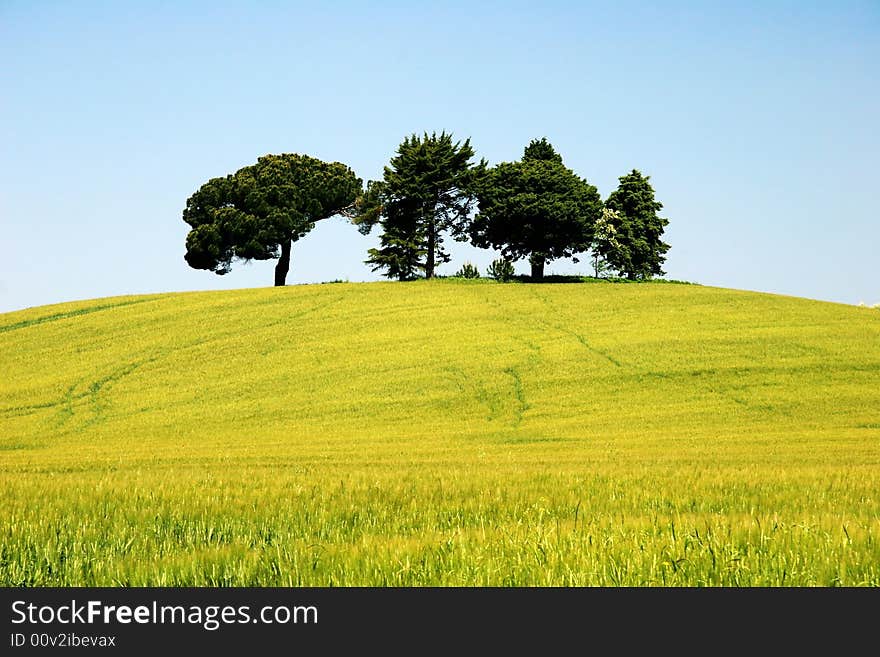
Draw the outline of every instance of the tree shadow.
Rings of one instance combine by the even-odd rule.
[[[700,285],[695,282],[661,278],[639,279],[631,279],[613,276],[600,277],[577,275],[546,275],[541,279],[534,279],[528,275],[516,275],[512,280],[517,282],[526,283],[556,284],[577,283],[598,283],[621,284],[662,284],[685,285]]]
[[[584,276],[574,275],[546,275],[540,279],[535,279],[528,275],[516,275],[513,280],[524,283],[543,283],[550,284],[573,283],[581,283],[602,280]]]

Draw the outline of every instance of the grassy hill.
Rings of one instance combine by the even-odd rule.
[[[0,314],[0,585],[880,585],[880,311],[800,299],[699,286],[586,284],[540,285],[443,280],[411,283],[335,284],[100,299]]]

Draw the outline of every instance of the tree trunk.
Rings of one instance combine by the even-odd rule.
[[[434,277],[435,259],[436,235],[436,226],[432,218],[428,222],[427,247],[426,267],[425,268],[426,279],[430,279]]]
[[[542,257],[532,255],[529,260],[531,265],[531,280],[543,280],[545,259]]]
[[[284,286],[286,283],[286,277],[288,273],[290,264],[291,244],[291,240],[284,240],[281,245],[281,255],[275,267],[275,286]]]

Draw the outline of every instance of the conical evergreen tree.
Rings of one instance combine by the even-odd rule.
[[[450,257],[443,247],[444,236],[449,233],[456,238],[462,238],[475,200],[474,191],[475,183],[485,171],[485,161],[473,164],[474,151],[468,140],[453,143],[452,134],[444,133],[406,137],[385,169],[382,181],[371,183],[369,197],[361,206],[359,220],[362,232],[368,232],[376,222],[382,226],[381,248],[369,250],[369,257],[366,262],[389,277],[407,280],[417,277],[422,271],[427,279],[434,277],[437,265],[448,261]]]
[[[630,173],[620,177],[618,187],[605,202],[605,207],[616,212],[608,217],[613,221],[613,228],[618,245],[601,254],[605,261],[622,275],[634,280],[661,276],[665,273],[661,267],[666,260],[665,255],[670,246],[661,239],[668,220],[657,215],[663,206],[655,199],[654,190],[649,181],[650,177],[634,169]]]

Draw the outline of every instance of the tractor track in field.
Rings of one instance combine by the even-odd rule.
[[[558,324],[554,324],[542,318],[538,318],[533,320],[535,324],[543,328],[549,328],[574,338],[583,347],[588,351],[606,360],[616,367],[620,368],[632,366],[621,361],[610,354],[590,344],[585,336],[570,329],[568,329]],[[540,294],[533,288],[528,288],[532,295],[547,307],[553,309],[553,304],[546,297]]]
[[[510,364],[495,372],[502,374],[510,380],[510,390],[505,394],[495,393],[486,386],[484,380],[477,376],[469,374],[459,367],[450,366],[445,369],[451,374],[461,394],[471,394],[488,410],[487,421],[499,420],[504,416],[508,418],[506,422],[510,428],[520,427],[526,412],[530,408],[523,382],[521,369],[536,367],[542,359],[540,346],[523,337],[510,335],[511,340],[521,343],[529,352],[524,359],[520,358],[518,363]],[[490,295],[480,298],[488,305],[504,316],[509,317],[504,306]],[[469,393],[465,384],[469,386],[473,392]],[[516,317],[510,317],[513,324]]]
[[[202,346],[237,335],[237,331],[228,331],[206,339],[199,338],[175,347],[167,346],[152,355],[111,369],[109,373],[96,378],[82,377],[69,386],[64,394],[59,398],[45,402],[0,408],[0,417],[19,417],[54,409],[54,427],[59,428],[67,424],[86,403],[92,408],[92,416],[82,428],[85,428],[99,422],[107,405],[102,399],[103,394],[112,386],[142,366],[155,362],[171,354]],[[0,328],[0,332],[83,315],[98,311],[156,300],[152,298],[124,302],[53,315],[15,324]],[[259,326],[259,330],[270,328],[323,310],[344,300],[341,297],[318,303],[279,319],[273,320]]]
[[[503,374],[511,380],[511,390],[505,394],[503,391],[494,391],[485,385],[484,381],[477,376],[469,374],[459,367],[455,366],[448,366],[443,369],[449,375],[461,395],[471,397],[480,403],[486,410],[487,414],[485,418],[487,422],[501,421],[513,428],[518,427],[522,422],[525,412],[529,407],[525,395],[519,370],[515,367],[507,367],[502,370]]]
[[[107,374],[94,379],[87,377],[82,377],[68,387],[67,391],[59,398],[51,401],[38,404],[10,407],[0,409],[0,415],[7,417],[14,417],[28,415],[44,410],[57,409],[54,418],[55,427],[61,427],[76,415],[76,411],[82,406],[84,402],[92,406],[94,415],[89,421],[86,426],[93,424],[98,421],[105,407],[102,403],[100,397],[107,389],[142,366],[157,361],[165,356],[168,352],[163,352],[149,357],[127,363],[122,366],[114,368]]]
[[[77,310],[54,314],[46,316],[18,322],[11,324],[0,326],[0,333],[6,332],[70,318],[72,318],[105,310],[159,300],[162,297],[152,297],[147,299],[138,299],[127,301],[90,307]]]
[[[573,337],[584,347],[591,352],[604,358],[617,367],[631,371],[643,376],[647,376],[671,381],[676,378],[684,378],[674,376],[664,372],[649,371],[632,364],[624,362],[603,351],[592,346],[583,335],[559,325],[555,325],[543,319],[539,319],[535,322]],[[714,385],[708,382],[703,382],[704,389],[751,412],[765,413],[769,410],[786,415],[791,415],[787,411],[774,407],[769,407],[765,404],[756,404],[740,396],[736,395],[733,391],[722,386]],[[534,289],[529,289],[533,296],[552,309],[552,303]]]
[[[503,371],[513,379],[514,393],[517,402],[514,419],[511,426],[515,427],[520,425],[522,421],[525,412],[529,407],[524,394],[522,382],[520,374],[517,368],[513,367],[508,367]]]
[[[84,389],[76,391],[83,379],[71,386],[60,403],[61,407],[55,415],[55,427],[59,428],[65,425],[68,421],[76,416],[78,407],[86,405],[91,409],[91,415],[80,428],[81,430],[100,422],[108,405],[102,396],[111,387],[141,367],[158,360],[165,356],[165,352],[150,357],[128,363],[114,369],[108,374],[97,379],[91,380]]]

